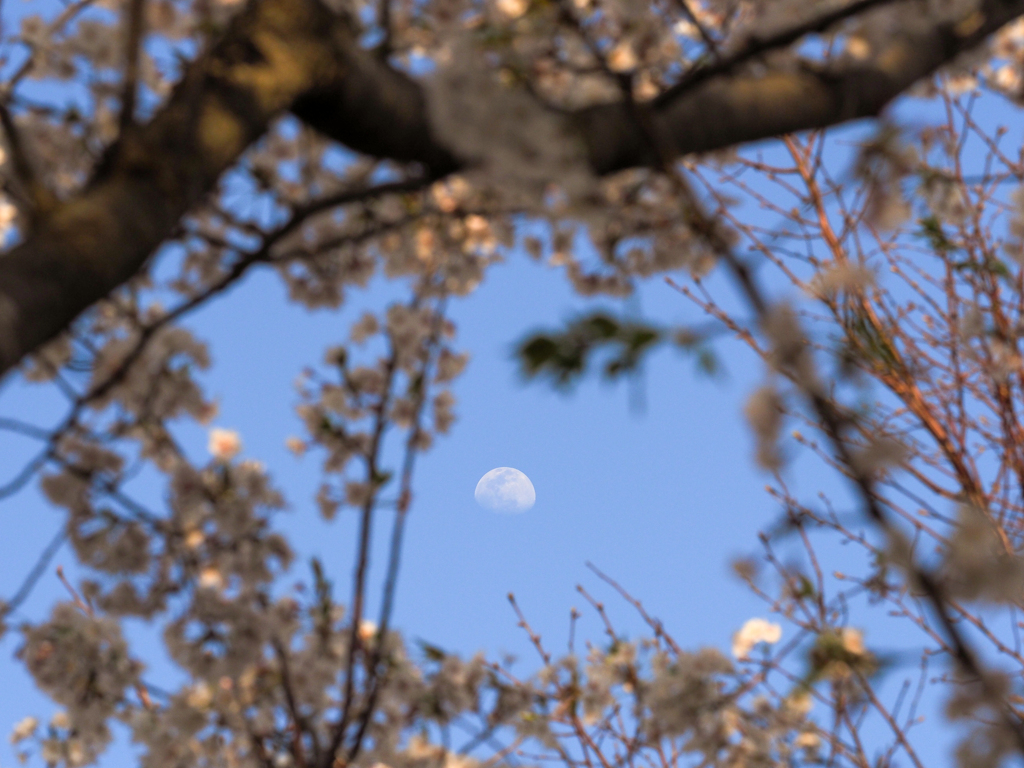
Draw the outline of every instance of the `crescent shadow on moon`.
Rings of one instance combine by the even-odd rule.
[[[498,467],[486,473],[477,484],[474,494],[476,501],[483,507],[495,511],[509,513],[523,512],[533,507],[536,501],[536,491],[530,479],[519,470],[509,467]]]

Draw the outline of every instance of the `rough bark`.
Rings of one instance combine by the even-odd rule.
[[[988,0],[979,13],[957,23],[908,25],[893,34],[881,48],[862,61],[851,60],[825,68],[773,69],[763,66],[757,73],[734,71],[740,66],[723,67],[712,77],[699,77],[667,92],[656,100],[641,120],[635,110],[624,104],[603,105],[584,110],[576,117],[586,140],[592,167],[601,174],[632,167],[656,164],[658,154],[679,155],[711,151],[782,134],[830,126],[862,118],[877,116],[893,99],[964,52],[974,48],[994,32],[1024,12],[1022,0]],[[928,12],[924,3],[907,3],[920,8],[919,20]]]
[[[316,110],[332,121],[333,134],[363,151],[380,154],[384,148],[403,147],[396,159],[419,160],[443,173],[455,166],[451,156],[433,146],[412,113],[425,113],[420,92],[408,78],[381,65],[353,44],[347,25],[316,0],[258,0],[236,18],[223,39],[209,53],[191,65],[165,107],[147,125],[132,127],[102,161],[91,182],[75,197],[38,214],[25,240],[0,258],[0,375],[68,326],[84,310],[136,274],[182,218],[268,127],[272,120],[292,107],[301,97]],[[320,92],[336,103],[333,113],[319,107]]]
[[[459,162],[431,132],[424,95],[416,83],[356,46],[343,19],[334,16],[317,0],[258,0],[237,18],[221,42],[190,66],[166,107],[146,126],[133,127],[111,151],[83,192],[39,214],[25,240],[0,258],[0,376],[66,327],[83,311],[136,274],[180,220],[279,114],[289,110],[312,126],[358,152],[422,165],[425,172],[439,177],[459,167]],[[741,71],[742,62],[677,87],[643,110],[621,104],[589,108],[574,116],[598,173],[658,162],[668,156],[707,151],[790,132],[872,116],[910,86],[1024,12],[1024,0],[989,0],[978,17],[965,22],[899,31],[871,59],[823,69]]]

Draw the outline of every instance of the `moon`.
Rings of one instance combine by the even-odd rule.
[[[535,505],[536,491],[531,481],[522,471],[509,467],[498,467],[486,473],[478,482],[474,495],[477,502],[483,507],[499,512],[514,513],[526,511]]]

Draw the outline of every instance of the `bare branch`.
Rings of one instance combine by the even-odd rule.
[[[123,136],[134,121],[135,108],[138,85],[140,60],[144,36],[145,6],[146,0],[130,0],[127,9],[127,31],[125,45],[126,62],[119,120],[119,135]]]
[[[33,589],[47,569],[50,563],[66,539],[65,531],[61,528],[54,536],[41,553],[36,562],[19,587],[8,601],[0,601],[0,621],[18,609],[30,595]]]
[[[24,197],[29,209],[30,218],[34,221],[54,207],[56,199],[52,192],[43,184],[28,154],[8,106],[4,101],[0,99],[0,123],[6,136],[16,180],[19,186],[18,193]]]

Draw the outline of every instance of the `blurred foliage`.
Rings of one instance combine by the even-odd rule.
[[[526,379],[547,378],[557,388],[569,387],[584,376],[595,363],[595,357],[601,357],[600,369],[604,378],[613,379],[639,369],[645,355],[660,345],[669,343],[694,355],[699,369],[710,376],[721,371],[717,357],[706,345],[704,336],[689,329],[661,327],[641,321],[620,319],[602,310],[570,319],[562,329],[532,333],[519,343],[515,355]]]
[[[932,215],[918,219],[919,229],[914,235],[926,241],[935,253],[941,257],[958,249],[947,237],[938,218]]]
[[[846,334],[840,354],[842,359],[852,361],[859,360],[870,369],[882,375],[905,376],[906,372],[899,354],[892,340],[859,307],[853,306],[844,318]]]

